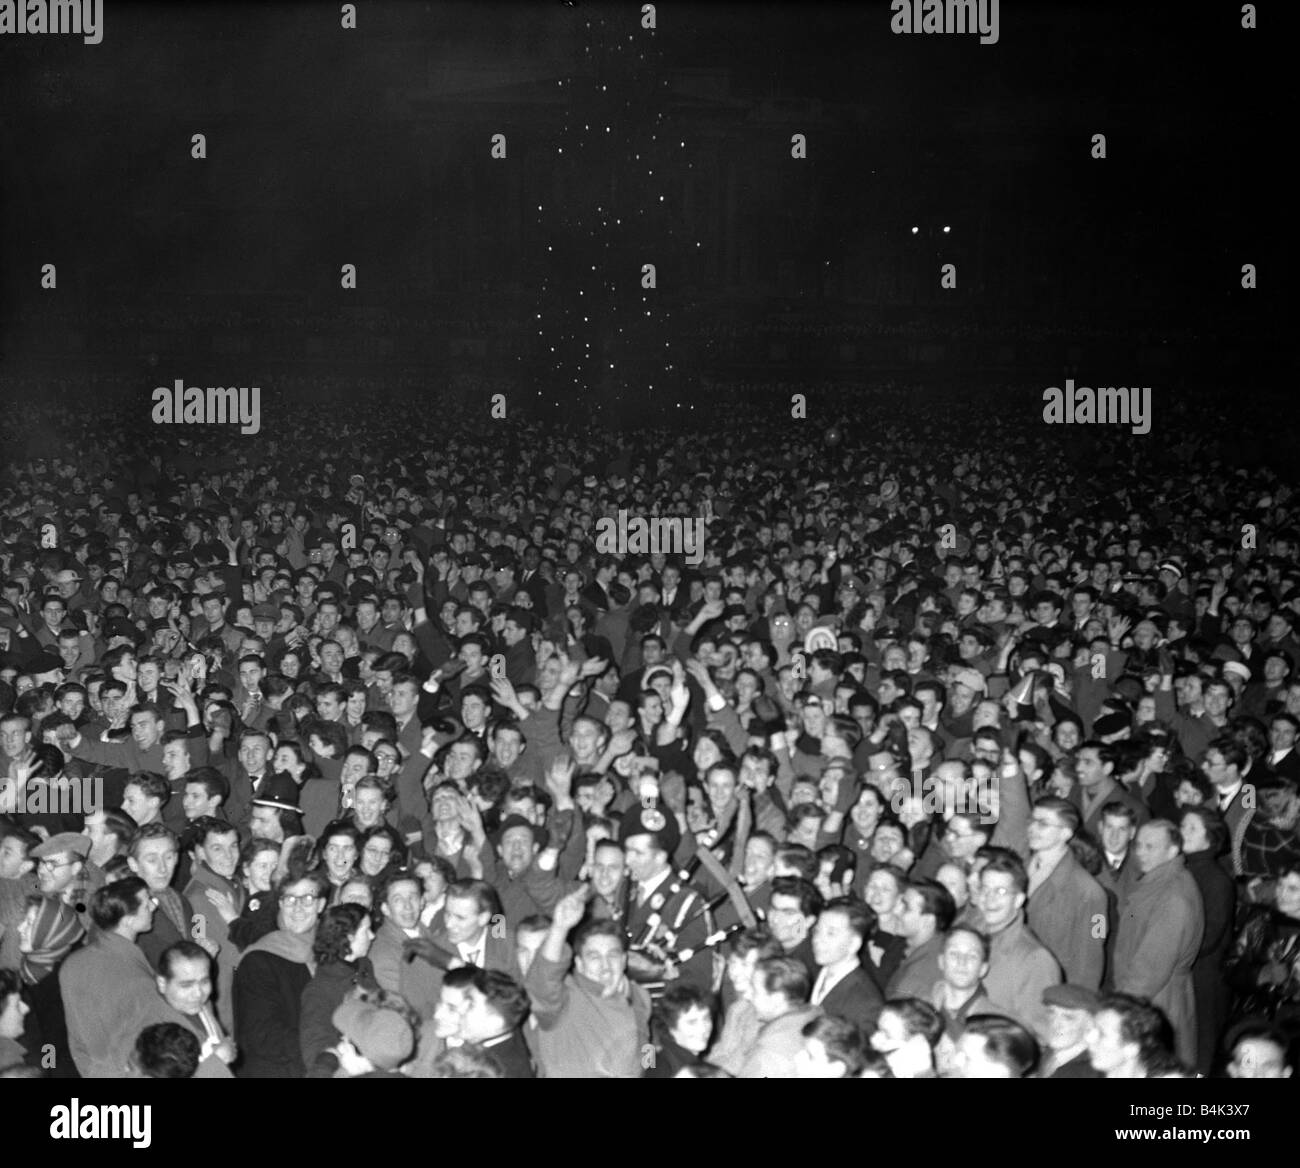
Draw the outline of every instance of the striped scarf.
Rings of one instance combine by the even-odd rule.
[[[20,972],[23,980],[27,985],[35,985],[48,976],[59,963],[85,937],[85,929],[75,910],[57,897],[45,896],[39,902],[31,933],[31,950],[21,956]]]

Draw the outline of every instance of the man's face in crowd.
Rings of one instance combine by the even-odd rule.
[[[131,869],[144,880],[151,890],[158,891],[169,886],[175,872],[178,857],[175,843],[172,839],[164,837],[142,841],[129,861]]]
[[[271,840],[277,842],[282,842],[284,838],[283,828],[276,808],[254,805],[250,814],[249,832],[252,838]]]
[[[199,846],[200,857],[208,867],[219,875],[228,879],[233,878],[238,866],[240,850],[238,834],[233,830],[229,833],[209,832],[205,842]]]
[[[389,693],[389,705],[395,717],[400,723],[414,713],[419,701],[419,687],[416,683],[407,681],[393,686]]]
[[[502,728],[497,731],[493,739],[493,755],[497,762],[502,768],[507,769],[519,758],[523,750],[522,740],[520,734],[512,728]]]
[[[827,910],[820,914],[812,931],[811,943],[815,961],[820,966],[831,966],[853,957],[861,948],[862,940],[851,926],[848,915],[838,910]]]
[[[622,848],[610,841],[596,848],[591,870],[591,881],[594,891],[607,900],[612,900],[623,880],[627,870],[626,860]]]
[[[1086,1009],[1073,1009],[1053,1004],[1048,1006],[1048,1045],[1052,1051],[1067,1051],[1085,1044],[1094,1016]]]
[[[413,930],[418,926],[422,904],[422,887],[417,881],[404,879],[393,883],[388,890],[381,911],[398,929]]]
[[[1213,682],[1204,691],[1204,705],[1207,714],[1216,719],[1225,717],[1231,701],[1231,691],[1227,683]]]
[[[250,775],[259,775],[263,773],[267,765],[270,753],[270,742],[265,738],[258,735],[245,738],[239,746],[239,758],[241,763]]]
[[[1078,752],[1076,759],[1076,775],[1081,786],[1090,789],[1098,786],[1104,782],[1107,776],[1105,767],[1096,748],[1092,747],[1086,747]]]
[[[157,800],[146,795],[142,787],[135,783],[129,783],[123,795],[122,808],[140,826],[157,819],[159,810]]]
[[[191,760],[189,749],[184,741],[178,740],[167,743],[163,748],[163,764],[166,775],[169,779],[176,779],[190,770]]]
[[[332,642],[321,646],[320,655],[323,669],[327,674],[335,675],[341,672],[344,661],[343,650],[339,644]]]
[[[453,945],[476,944],[489,924],[492,916],[489,912],[479,910],[477,900],[473,897],[464,897],[449,895],[446,900],[444,908],[444,925],[449,939]]]
[[[477,750],[470,742],[457,742],[452,744],[448,751],[446,766],[446,773],[449,778],[459,781],[467,779],[474,771],[478,764],[479,758]]]
[[[754,889],[772,878],[776,855],[772,843],[763,838],[752,838],[747,842],[745,850],[743,878],[746,888]]]
[[[509,828],[502,837],[498,850],[502,860],[512,878],[517,878],[523,874],[531,864],[538,849],[531,829],[520,826]]]
[[[179,1013],[189,1016],[197,1015],[210,999],[212,990],[210,961],[205,957],[199,958],[172,958],[169,977],[158,976],[156,980],[159,991],[168,1004]]]
[[[62,852],[51,856],[44,857],[37,862],[36,872],[39,891],[44,895],[56,896],[61,894],[73,884],[81,874],[84,864],[71,852]]]
[[[140,750],[148,750],[157,744],[163,732],[164,726],[163,721],[147,710],[132,715],[130,719],[130,727],[133,739]]]
[[[516,959],[521,978],[526,976],[537,953],[540,949],[545,940],[546,934],[545,930],[522,930],[516,934]]]
[[[1094,1068],[1104,1074],[1123,1066],[1132,1055],[1132,1044],[1125,1042],[1122,1035],[1122,1019],[1116,1011],[1103,1009],[1094,1017],[1086,1038],[1090,1060]]]
[[[0,843],[0,879],[16,879],[31,870],[35,863],[27,859],[27,848],[21,840],[14,836],[6,836]]]
[[[63,601],[53,598],[47,598],[44,602],[41,609],[42,618],[49,629],[56,631],[61,627],[66,614],[66,607]]]
[[[309,880],[300,880],[282,889],[279,902],[280,918],[284,929],[298,936],[313,930],[325,905],[325,899],[319,896],[313,882]]]
[[[358,849],[355,841],[348,835],[335,835],[328,840],[324,849],[325,864],[331,880],[335,884],[340,883],[350,875],[355,867],[358,857]]]
[[[768,914],[768,925],[774,937],[788,953],[796,947],[806,938],[814,923],[814,918],[803,915],[798,896],[774,894],[771,899]]]
[[[317,696],[316,703],[318,716],[325,721],[339,721],[344,717],[345,703],[334,693],[322,693]]]
[[[983,914],[987,930],[991,932],[998,931],[1012,922],[1019,914],[1026,896],[1017,889],[1014,878],[1010,873],[986,871],[980,875],[978,904]]]
[[[575,959],[575,968],[577,972],[600,985],[604,996],[612,996],[619,988],[626,972],[626,955],[621,938],[603,935],[595,935],[587,938]]]
[[[1103,847],[1107,853],[1117,856],[1125,854],[1136,833],[1136,826],[1124,818],[1103,815],[1100,831]]]
[[[1145,875],[1173,859],[1179,850],[1162,827],[1155,825],[1146,825],[1138,830],[1134,850],[1135,859],[1140,871]]]
[[[30,748],[31,733],[23,721],[17,719],[9,720],[0,721],[0,747],[5,757],[11,760],[22,759]]]
[[[471,676],[479,676],[485,669],[485,657],[481,646],[472,642],[461,646],[459,653],[460,660],[465,664],[467,674]]]

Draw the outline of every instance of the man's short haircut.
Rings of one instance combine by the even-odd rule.
[[[776,851],[776,859],[787,866],[795,868],[803,879],[812,882],[820,872],[820,864],[814,852],[803,845],[793,844],[781,844]]]
[[[140,847],[146,842],[157,839],[169,840],[179,853],[179,840],[176,834],[165,824],[159,821],[154,821],[139,828],[132,837],[128,849],[129,857],[138,858]]]
[[[137,876],[131,875],[97,890],[91,900],[91,918],[95,925],[103,931],[113,930],[124,918],[133,914],[140,908],[140,897],[150,895],[147,884]]]
[[[493,886],[484,880],[467,878],[454,880],[446,888],[445,895],[448,899],[453,898],[472,900],[476,903],[476,913],[500,914],[501,910],[499,898]]]
[[[1229,766],[1235,765],[1239,770],[1245,767],[1249,757],[1248,752],[1244,744],[1235,737],[1228,734],[1224,734],[1217,737],[1210,742],[1206,750],[1220,753]]]
[[[1038,799],[1034,804],[1034,809],[1042,809],[1054,813],[1061,822],[1070,832],[1072,836],[1078,834],[1082,821],[1078,808],[1068,800],[1054,796],[1045,796]]]
[[[1011,1071],[1013,1077],[1020,1078],[1031,1072],[1037,1064],[1039,1056],[1039,1046],[1033,1036],[1020,1024],[1004,1016],[993,1014],[979,1014],[967,1019],[963,1033],[980,1035],[984,1040],[986,1057]]]
[[[987,857],[987,861],[981,872],[981,878],[989,872],[1010,875],[1017,891],[1023,894],[1028,893],[1028,875],[1024,864],[1015,853],[1003,848],[987,848],[980,851]]]
[[[238,835],[238,827],[228,821],[212,816],[201,816],[190,825],[187,834],[194,844],[204,847],[211,836]]]
[[[170,946],[160,955],[157,968],[160,975],[169,981],[174,975],[174,968],[177,962],[184,960],[202,960],[211,968],[212,959],[206,950],[191,940],[182,940]]]
[[[136,786],[145,798],[158,800],[160,807],[167,803],[171,793],[171,787],[167,779],[153,772],[142,771],[131,774],[125,786]]]
[[[829,1015],[823,1015],[812,1020],[803,1027],[801,1033],[804,1038],[818,1040],[825,1050],[828,1061],[839,1062],[846,1066],[846,1078],[856,1078],[865,1065],[865,1051],[861,1032],[857,1026],[845,1019]]]
[[[1125,1044],[1136,1043],[1139,1049],[1139,1058],[1147,1069],[1170,1058],[1173,1045],[1173,1030],[1166,1016],[1146,999],[1123,993],[1113,992],[1103,996],[1097,1008],[1097,1012],[1110,1011],[1118,1015],[1120,1022],[1120,1038]]]
[[[865,943],[875,925],[875,914],[864,902],[852,897],[840,897],[827,902],[822,909],[822,913],[838,912],[844,915],[851,929]]]
[[[947,931],[945,937],[945,947],[950,939],[960,934],[967,934],[976,939],[980,946],[982,953],[982,959],[985,963],[989,960],[991,952],[991,946],[989,937],[978,929],[971,925],[958,923],[951,926]]]
[[[185,1079],[193,1077],[200,1063],[201,1045],[197,1035],[185,1026],[174,1022],[163,1022],[148,1026],[140,1032],[134,1048],[134,1059],[141,1072],[148,1078],[167,1079]]]
[[[699,987],[689,984],[673,984],[664,993],[656,1005],[654,1017],[665,1033],[669,1033],[688,1010],[701,1008],[711,1011],[712,997]]]
[[[517,1028],[526,1020],[530,1008],[528,995],[519,982],[506,973],[471,965],[459,967],[446,973],[443,984],[452,988],[472,989],[484,995],[489,1008],[501,1018],[508,1032]]]
[[[588,941],[594,937],[605,936],[616,938],[619,942],[620,948],[626,953],[627,944],[623,930],[619,924],[611,920],[591,920],[579,926],[573,936],[572,944],[573,952],[580,955]]]
[[[1103,806],[1101,816],[1103,822],[1107,819],[1124,819],[1130,826],[1137,827],[1137,815],[1135,809],[1130,804],[1113,800]]]
[[[230,791],[229,782],[225,775],[214,767],[208,766],[202,766],[191,770],[182,777],[185,785],[195,784],[203,787],[207,798],[220,797],[223,807],[229,797]]]
[[[947,888],[933,880],[915,879],[906,881],[905,891],[914,891],[921,897],[922,903],[919,915],[933,915],[936,921],[936,933],[943,934],[950,928],[957,913],[956,904]]]
[[[800,914],[806,917],[814,917],[819,914],[823,907],[823,898],[814,884],[809,880],[798,877],[777,877],[772,882],[772,896],[780,895],[797,898]]]
[[[728,947],[729,955],[744,959],[751,953],[757,953],[760,960],[783,955],[783,948],[769,930],[761,926],[742,930],[731,938]]]
[[[1183,847],[1181,833],[1176,824],[1167,819],[1157,818],[1148,821],[1143,827],[1148,828],[1157,827],[1165,834],[1168,844],[1181,852]]]
[[[550,931],[551,919],[543,914],[533,914],[521,920],[515,930],[516,937],[525,933],[531,934]]]
[[[886,1001],[883,1008],[895,1014],[902,1022],[905,1035],[909,1038],[919,1035],[923,1036],[933,1051],[944,1031],[944,1024],[937,1010],[927,1002],[916,998],[897,998]]]
[[[768,993],[781,993],[792,1006],[809,1002],[812,986],[810,974],[802,960],[793,957],[777,956],[758,961],[754,971],[755,980]]]

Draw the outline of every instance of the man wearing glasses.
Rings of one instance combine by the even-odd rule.
[[[1019,1021],[1045,1043],[1050,1032],[1043,993],[1050,986],[1060,984],[1062,979],[1058,962],[1027,926],[1024,911],[1030,879],[1019,857],[1006,849],[990,848],[981,853],[990,857],[981,871],[976,902],[983,916],[986,933],[990,938],[989,971],[984,980],[985,988],[997,1011]]]
[[[37,863],[36,874],[40,894],[58,898],[74,909],[86,925],[89,911],[90,893],[85,874],[85,860],[91,849],[91,840],[83,834],[63,832],[52,837],[32,850],[28,856]]]
[[[305,1074],[299,1036],[302,991],[311,980],[313,961],[312,945],[317,922],[326,905],[326,880],[314,873],[284,884],[279,891],[278,929],[247,947],[235,972],[233,991],[237,1047],[244,1053],[239,1073],[240,1078],[302,1078]]]
[[[1045,797],[1034,806],[1028,829],[1029,850],[1027,919],[1030,927],[1058,961],[1069,984],[1098,991],[1104,971],[1108,905],[1105,890],[1088,874],[1068,846],[1080,827],[1080,813],[1074,805],[1061,798]]]

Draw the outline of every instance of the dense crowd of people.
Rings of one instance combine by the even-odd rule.
[[[632,437],[409,404],[338,405],[269,419],[257,435],[149,426],[146,411],[30,405],[8,439],[31,443],[0,478],[0,1077],[1284,1077],[1292,1073],[1300,1021],[1300,638],[1300,535],[1291,488],[1266,468],[1243,474],[1207,457],[1194,411],[1165,410],[1159,450],[1107,435],[1071,458],[1031,411],[1016,425],[975,401],[941,419],[899,407],[884,394],[828,432],[789,418],[645,431]],[[597,536],[619,510],[651,521],[664,542],[610,549]],[[705,523],[702,556],[669,544],[677,521]]]

